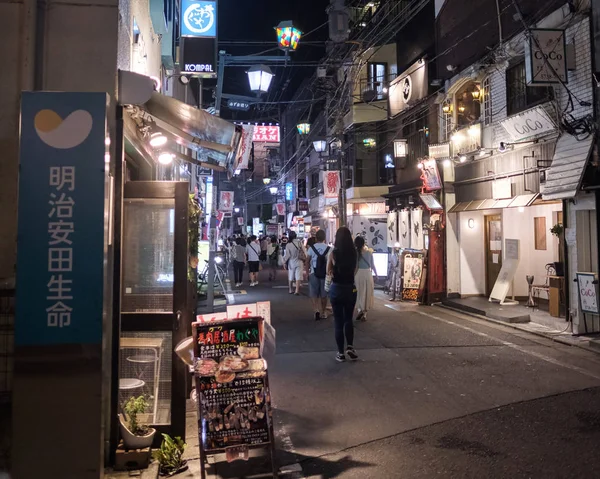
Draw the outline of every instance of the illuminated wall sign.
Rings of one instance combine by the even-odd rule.
[[[196,37],[217,37],[217,1],[182,0],[181,21],[181,36]]]
[[[406,109],[416,102],[426,97],[428,92],[427,71],[428,71],[427,62],[420,60],[412,65],[403,73],[390,84],[388,95],[389,107],[389,116],[394,117]]]
[[[428,146],[428,157],[435,159],[441,159],[450,157],[450,143],[444,143],[442,144],[433,144]]]
[[[481,143],[481,128],[479,123],[456,131],[451,137],[452,149],[452,155],[459,155],[471,153],[479,150]]]
[[[279,126],[269,125],[256,125],[254,129],[253,142],[267,142],[271,143],[273,142],[280,143],[280,130]]]
[[[227,101],[227,105],[229,109],[234,110],[244,111],[248,111],[250,107],[250,103],[245,101],[235,100],[230,99]]]
[[[528,85],[553,84],[568,83],[567,67],[565,31],[553,29],[531,29],[526,40],[525,53],[526,81]]]
[[[510,136],[512,141],[518,141],[529,137],[553,131],[557,128],[542,107],[537,107],[510,117],[500,123]]]
[[[293,201],[294,196],[293,183],[289,182],[285,184],[285,197],[287,201]]]
[[[217,74],[217,65],[216,42],[216,38],[183,38],[183,52],[182,73],[196,76],[202,78],[216,78]]]

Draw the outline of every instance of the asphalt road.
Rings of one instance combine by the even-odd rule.
[[[355,363],[336,363],[332,318],[315,323],[308,297],[289,295],[282,282],[275,284],[262,281],[256,288],[245,288],[249,294],[235,296],[237,303],[271,300],[272,321],[277,331],[277,358],[269,367],[274,406],[278,464],[285,478],[328,479],[453,478],[600,478],[600,458],[596,449],[600,441],[600,355],[447,310],[388,301],[381,292],[367,322],[357,324],[355,345],[361,359]],[[232,469],[214,468],[210,477],[268,478],[263,464],[250,461]],[[188,477],[198,477],[193,467]]]

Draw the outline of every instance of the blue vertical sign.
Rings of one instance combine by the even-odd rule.
[[[181,36],[196,37],[217,37],[217,4],[216,0],[209,1],[197,0],[182,0],[181,5]]]
[[[293,183],[289,182],[285,184],[285,197],[287,201],[293,201],[294,197],[294,192]]]
[[[102,340],[104,278],[105,170],[107,94],[101,93],[24,92],[22,96],[20,149],[15,345],[99,344]]]

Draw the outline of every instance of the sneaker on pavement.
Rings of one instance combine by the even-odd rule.
[[[352,347],[348,347],[346,351],[346,355],[348,356],[350,360],[354,361],[358,359],[358,356],[354,348]]]
[[[345,355],[341,353],[337,353],[335,358],[337,362],[345,362],[346,360],[346,359]]]
[[[320,314],[319,312],[316,312],[315,311],[314,316],[315,321],[319,321],[321,319]]]

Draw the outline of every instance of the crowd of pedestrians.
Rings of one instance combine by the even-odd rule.
[[[304,243],[293,230],[279,238],[275,235],[258,237],[253,235],[230,238],[224,242],[225,253],[229,256],[233,266],[235,287],[242,287],[245,268],[248,264],[249,286],[254,287],[258,285],[258,274],[261,269],[268,268],[268,281],[275,281],[281,268],[287,271],[288,287],[289,294],[299,296],[303,281],[308,280],[308,292],[313,308],[315,321],[319,321],[328,318],[327,305],[330,300],[334,318],[335,339],[337,351],[335,359],[339,362],[358,359],[354,344],[354,311],[357,310],[356,321],[366,321],[368,312],[373,308],[374,298],[374,283],[373,274],[377,275],[374,264],[372,251],[366,246],[364,238],[359,235],[353,240],[350,230],[343,226],[337,230],[334,244],[326,244],[326,233],[320,229]]]

